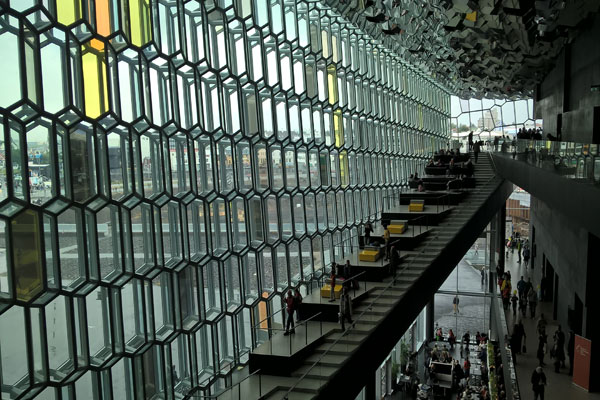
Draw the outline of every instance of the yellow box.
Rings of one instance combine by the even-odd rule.
[[[377,250],[364,250],[359,253],[359,261],[366,261],[373,262],[377,261],[381,253]]]
[[[329,284],[325,284],[321,289],[321,297],[324,298],[330,298],[331,296],[331,285]],[[336,283],[334,290],[334,294],[336,299],[340,299],[342,290],[342,285]]]
[[[409,212],[422,212],[424,209],[424,204],[418,204],[412,203],[410,204],[409,205]]]
[[[401,234],[405,232],[406,230],[406,224],[402,223],[404,224],[394,224],[388,225],[388,229],[391,235],[392,234]]]

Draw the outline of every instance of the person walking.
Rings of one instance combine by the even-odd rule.
[[[525,289],[526,287],[526,283],[523,276],[521,276],[521,279],[517,282],[517,286],[518,294],[519,298],[525,297],[524,296]]]
[[[284,335],[295,334],[294,315],[294,296],[292,290],[289,290],[286,299],[285,298],[287,316],[286,329]],[[290,328],[291,325],[291,330]]]
[[[296,315],[296,323],[299,323],[301,319],[300,314],[300,309],[302,302],[303,298],[300,292],[299,288],[295,288],[294,293],[294,311]]]
[[[538,334],[544,334],[545,336],[545,331],[547,324],[547,322],[543,313],[541,313],[536,325],[536,327]]]
[[[534,291],[536,290],[531,289],[528,293],[528,300],[530,311],[530,316],[532,319],[535,318],[535,315],[537,304],[538,299],[536,298],[538,297],[536,292]]]
[[[513,294],[511,298],[512,307],[513,311],[513,316],[516,316],[517,311],[517,307],[519,299],[517,296],[517,290],[514,290]]]
[[[520,297],[519,298],[519,310],[521,311],[522,317],[526,317],[527,303],[527,299],[525,295],[524,295]]]
[[[480,273],[481,275],[481,285],[484,286],[485,284],[485,277],[486,273],[485,266],[481,269]]]
[[[525,269],[527,269],[530,257],[530,249],[528,245],[524,247],[523,254],[523,258]]]
[[[349,294],[348,293],[348,289],[344,286],[340,299],[339,314],[339,318],[341,325],[342,331],[346,334],[345,325],[345,319],[351,324],[353,323],[352,316],[352,306]]]
[[[459,298],[456,294],[453,300],[453,304],[454,314],[460,313],[459,312]]]
[[[494,148],[494,152],[498,152],[499,138],[497,135],[496,138],[495,136],[493,142]]]
[[[522,241],[519,239],[517,242],[517,247],[518,259],[517,263],[521,263],[522,245]]]
[[[531,378],[532,387],[534,394],[534,400],[538,400],[538,396],[542,400],[544,400],[544,388],[547,383],[545,375],[541,366],[537,366],[534,371]]]
[[[448,336],[448,342],[450,346],[450,350],[453,350],[454,346],[456,342],[456,337],[452,329],[449,329]]]

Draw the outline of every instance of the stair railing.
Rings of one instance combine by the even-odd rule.
[[[287,391],[281,400],[289,400],[289,396],[308,375],[320,364],[324,357],[330,353],[335,348],[341,344],[341,342],[345,335],[342,335],[334,341],[328,347],[319,357]],[[394,279],[385,287],[354,320],[345,334],[352,330],[356,325],[359,322],[365,318],[365,313],[374,307],[373,306],[383,295],[387,295],[389,290],[395,287],[397,279],[396,280],[394,274]],[[401,269],[399,274],[400,276],[413,266],[419,255],[425,254],[428,247],[427,244],[410,262]],[[470,191],[470,193],[475,193],[482,192],[492,180],[496,179],[495,175],[486,180],[484,184],[474,190]],[[439,239],[439,233],[435,232],[435,236],[431,239]],[[319,376],[323,376],[320,373]]]

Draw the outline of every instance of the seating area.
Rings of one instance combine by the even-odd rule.
[[[404,220],[399,220],[395,221],[390,221],[390,223],[387,227],[390,234],[403,234],[406,230],[408,225],[408,221]]]
[[[411,200],[411,201],[409,205],[409,212],[423,212],[424,210],[424,200],[416,199],[415,200]]]

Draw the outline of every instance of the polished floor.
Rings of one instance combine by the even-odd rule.
[[[544,368],[548,383],[545,392],[545,400],[573,400],[600,399],[600,393],[591,393],[573,384],[571,378],[568,374],[568,358],[566,362],[567,368],[561,369],[559,373],[555,373],[548,353],[543,361],[547,364]],[[536,326],[537,318],[531,319],[528,312],[527,317],[523,318],[526,334],[526,343],[528,352],[517,356],[517,376],[522,400],[533,400],[533,393],[530,381],[532,372],[538,364],[535,352],[537,344]],[[518,257],[516,253],[510,254],[506,262],[507,267],[511,272],[513,288],[516,284],[522,274],[527,279],[531,270],[516,262]],[[547,330],[548,336],[548,342],[552,344],[552,336],[558,327],[558,322],[551,319],[552,315],[552,302],[543,302],[538,305],[536,318],[543,312],[548,322]],[[512,334],[512,327],[516,321],[511,308],[506,314],[507,325]],[[539,283],[534,282],[534,288]],[[518,311],[516,318],[519,318]]]

